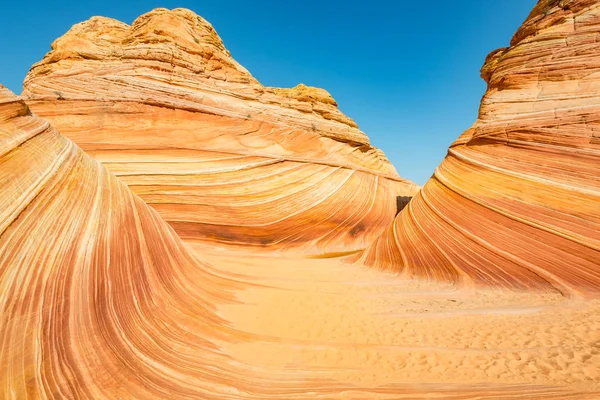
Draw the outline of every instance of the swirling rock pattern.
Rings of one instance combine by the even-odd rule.
[[[207,370],[201,371],[203,364],[218,370],[220,355],[208,337],[217,338],[225,332],[221,319],[214,312],[213,302],[227,297],[218,290],[218,279],[208,273],[205,266],[188,254],[178,236],[153,210],[95,161],[44,121],[31,114],[23,101],[0,85],[0,289],[0,399],[48,398],[182,398],[201,389],[220,386]]]
[[[591,399],[599,393],[595,385],[567,388],[567,382],[582,384],[599,376],[594,364],[600,355],[590,342],[599,323],[598,305],[585,309],[560,311],[564,323],[557,328],[554,314],[535,316],[540,322],[532,328],[528,319],[507,320],[499,317],[485,329],[470,317],[471,325],[461,326],[461,312],[471,306],[462,299],[457,305],[458,314],[442,321],[446,339],[436,351],[418,344],[437,340],[432,333],[440,324],[436,315],[421,315],[418,322],[428,334],[418,336],[407,325],[416,306],[443,312],[448,303],[445,297],[433,302],[418,288],[385,278],[382,285],[380,272],[321,260],[278,260],[277,274],[268,262],[250,257],[211,258],[222,266],[217,269],[192,257],[169,224],[106,170],[43,120],[31,114],[24,102],[0,86],[0,303],[0,398],[5,399],[356,399],[429,399],[432,393],[450,399],[542,398],[547,399]],[[537,377],[550,356],[561,362],[551,385]],[[539,356],[538,347],[530,348],[527,334],[533,329],[540,340],[560,343]],[[523,346],[517,372],[512,373],[504,362],[514,362],[514,346]],[[466,383],[464,369],[476,362],[484,367]],[[489,326],[505,326],[507,338],[490,335]],[[501,383],[478,384],[500,374],[507,377]],[[494,304],[506,307],[506,298],[493,297]],[[463,335],[472,328],[480,333],[474,337]],[[259,277],[266,268],[270,271],[266,279]],[[466,342],[475,348],[461,349]],[[236,301],[231,293],[237,289]]]
[[[77,25],[53,43],[51,52],[32,68],[25,82],[24,95],[32,109],[102,163],[163,216],[184,240],[192,242],[214,241],[245,246],[288,248],[310,253],[349,251],[365,248],[392,222],[396,212],[396,196],[412,196],[419,187],[399,177],[382,152],[372,146],[354,122],[339,111],[333,97],[324,90],[300,85],[292,89],[265,88],[233,59],[210,24],[189,10],[158,9],[140,17],[130,26],[112,19],[96,17]]]
[[[359,259],[370,265],[428,279],[512,288],[556,289],[564,293],[576,294],[600,290],[600,117],[600,4],[596,1],[541,1],[514,37],[509,48],[497,50],[489,55],[482,70],[482,76],[490,85],[482,101],[478,121],[451,145],[447,156],[421,191],[399,215],[391,227]]]
[[[200,252],[201,246],[187,246],[167,223],[119,180],[27,108],[24,102],[0,86],[0,321],[0,399],[418,399],[436,397],[450,399],[597,399],[600,393],[600,301],[566,299],[558,293],[528,293],[414,281],[333,259],[292,258],[289,253],[260,255],[217,250]],[[565,122],[580,115],[579,95],[547,82],[576,86],[567,80],[543,79],[540,94],[556,96],[554,112],[564,119],[549,119],[546,104],[529,101],[531,72],[527,68],[517,80],[513,70],[502,83],[503,95],[523,100],[524,113],[505,117],[502,141],[493,123],[508,109],[501,95],[490,88],[479,124],[459,140],[424,191],[406,208],[417,220],[407,220],[406,212],[363,258],[372,265],[396,257],[404,263],[413,248],[398,250],[395,234],[406,228],[402,241],[421,240],[420,260],[442,263],[404,267],[407,274],[515,287],[555,287],[581,291],[594,287],[596,255],[593,251],[597,218],[594,178],[597,146],[591,113],[575,128]],[[206,173],[194,180],[184,172],[212,159],[219,170],[237,162],[230,153],[204,149],[169,147],[167,140],[177,139],[173,131],[163,139],[147,125],[154,141],[164,140],[158,149],[110,146],[94,135],[101,144],[95,155],[116,169],[144,168],[146,155],[152,153],[154,168],[169,168],[167,176],[184,188],[215,184]],[[535,40],[554,42],[553,24],[564,24],[573,12],[582,36],[572,43],[596,44],[585,35],[597,13],[590,5],[575,1],[569,9],[562,8],[538,6],[506,57],[530,61],[535,71],[536,57],[513,50]],[[100,112],[102,105],[117,113],[172,112],[171,117],[189,111],[140,103],[67,100],[33,102],[44,110],[66,106],[80,111],[86,135],[93,135],[93,118],[115,122],[118,116]],[[483,263],[476,279],[464,259],[453,258],[459,250],[455,240],[464,236],[460,254],[480,260],[502,255],[515,265]],[[294,162],[362,173],[386,181],[374,166],[318,163],[315,159]],[[291,90],[272,90],[277,95],[330,101],[323,92],[301,87]],[[577,84],[590,100],[581,102],[594,111],[594,72]],[[484,74],[492,86],[505,61],[492,55]],[[319,136],[337,145],[347,161],[352,159],[345,146],[356,139]],[[554,268],[539,248],[560,251]],[[234,191],[236,180],[252,179],[232,169],[229,190]],[[553,276],[560,267],[571,269],[561,284]],[[74,37],[73,57],[95,57],[79,48]],[[546,31],[527,28],[551,17]],[[537,281],[522,271],[524,262],[540,276]],[[496,223],[506,237],[489,234],[490,223]],[[56,113],[58,119],[78,124],[76,116]],[[574,56],[586,54],[586,46],[567,50]],[[558,65],[562,65],[561,47],[552,49]],[[566,65],[578,76],[582,70],[572,60]],[[231,62],[227,77],[243,70]],[[109,33],[98,36],[99,42],[113,40]],[[146,144],[138,137],[132,137],[138,147]],[[377,152],[361,144],[366,155]],[[160,120],[141,119],[145,123],[161,124]],[[213,43],[210,34],[199,43]],[[537,128],[534,112],[544,124]],[[222,132],[224,143],[233,138]],[[275,160],[274,154],[257,159]],[[59,57],[56,64],[71,63]]]

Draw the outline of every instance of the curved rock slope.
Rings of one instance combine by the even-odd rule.
[[[560,386],[536,384],[530,381],[540,373],[534,366],[545,361],[535,346],[535,357],[522,355],[535,368],[527,371],[516,371],[519,383],[477,384],[497,363],[482,361],[515,354],[514,344],[509,350],[489,346],[498,346],[497,336],[490,335],[483,327],[477,341],[461,333],[461,325],[454,322],[447,344],[455,340],[469,340],[468,356],[452,353],[458,349],[422,346],[423,340],[435,340],[435,334],[418,335],[418,345],[409,348],[402,340],[416,340],[416,330],[401,329],[400,341],[394,331],[404,324],[408,315],[394,316],[402,302],[389,302],[389,280],[369,282],[369,270],[356,267],[361,274],[354,284],[347,274],[338,273],[349,265],[307,266],[307,259],[295,263],[281,259],[277,269],[281,275],[266,274],[277,279],[256,280],[246,273],[253,263],[251,257],[229,261],[220,270],[210,268],[189,256],[175,232],[123,184],[48,124],[30,113],[25,103],[0,86],[0,399],[431,399],[432,393],[449,399],[477,399],[522,398],[524,393],[541,399],[594,398],[592,385],[584,390],[564,386],[564,376],[558,371]],[[561,346],[553,346],[549,357],[559,360],[576,345],[581,362],[573,360],[564,368],[569,371],[569,382],[593,378],[595,353],[588,345],[595,318],[570,310],[555,339]],[[407,372],[437,382],[442,376],[452,376],[450,383],[406,383]],[[417,294],[408,293],[412,314],[424,289],[419,286]],[[518,321],[511,321],[508,331],[512,339],[520,340]],[[243,294],[248,288],[265,292],[249,299]],[[417,364],[395,371],[396,360]],[[471,364],[488,368],[478,368],[479,375],[467,374]],[[460,383],[466,374],[476,377],[475,382]],[[237,325],[217,315],[237,316]],[[258,265],[264,275],[265,266],[273,272],[272,263]],[[424,319],[439,327],[439,317]],[[238,303],[228,293],[238,289]],[[574,323],[576,334],[564,333]],[[438,369],[435,373],[426,362],[429,359]],[[335,262],[335,260],[312,260],[311,263]],[[428,310],[436,301],[425,299]],[[298,340],[297,332],[312,340]],[[431,356],[431,348],[444,354]],[[264,313],[252,309],[259,305]]]
[[[305,252],[350,251],[366,247],[392,222],[396,212],[396,196],[413,196],[419,187],[399,177],[382,152],[369,144],[369,140],[353,121],[338,110],[336,102],[325,90],[300,85],[292,89],[265,88],[233,59],[210,23],[188,10],[157,9],[140,17],[130,26],[112,19],[96,17],[77,25],[52,44],[52,51],[31,69],[24,86],[24,96],[34,111],[47,119],[64,134],[101,162],[162,215],[186,241],[213,241],[232,244],[293,248]]]
[[[482,76],[488,83],[488,89],[482,101],[478,121],[450,146],[447,156],[421,191],[408,205],[389,228],[360,258],[367,264],[421,278],[515,288],[555,288],[566,293],[597,291],[600,287],[600,41],[600,4],[595,1],[541,1],[512,40],[510,48],[500,49],[489,55],[482,70]]]
[[[228,373],[220,369],[226,364],[209,338],[220,338],[226,331],[211,304],[225,296],[218,289],[219,280],[207,272],[204,266],[190,256],[175,233],[157,214],[99,164],[42,120],[32,115],[22,100],[0,85],[0,260],[0,399],[47,398],[189,398],[203,389],[221,391],[226,385]]]

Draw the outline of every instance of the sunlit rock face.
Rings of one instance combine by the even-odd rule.
[[[600,290],[600,41],[600,5],[595,1],[541,1],[514,37],[509,48],[497,50],[489,55],[482,70],[482,76],[488,83],[488,89],[482,101],[478,120],[450,146],[447,156],[421,191],[408,205],[384,234],[360,257],[362,261],[376,267],[396,271],[408,276],[470,284],[517,288],[554,289],[573,294]]]
[[[392,275],[329,258],[320,260],[248,253],[242,258],[219,250],[212,254],[197,252],[192,256],[172,228],[121,182],[43,120],[31,114],[24,102],[0,86],[0,293],[0,399],[254,399],[429,399],[433,396],[450,399],[598,399],[598,302],[571,303],[530,315],[521,315],[523,305],[554,304],[559,296],[459,290],[443,284],[409,282]]]
[[[218,391],[228,386],[206,373],[206,364],[214,371],[226,368],[226,363],[210,340],[227,333],[213,309],[213,302],[226,299],[219,287],[219,280],[208,272],[205,266],[188,254],[175,232],[148,206],[101,166],[43,120],[31,114],[24,102],[0,85],[0,260],[0,399],[45,398],[184,398],[207,388]]]
[[[335,101],[327,91],[302,85],[289,89],[264,87],[233,59],[210,23],[188,10],[157,9],[140,17],[130,26],[112,19],[97,17],[76,25],[52,44],[52,51],[32,68],[25,82],[23,95],[36,113],[46,118],[67,136],[102,163],[163,217],[184,240],[191,242],[217,242],[236,245],[290,249],[308,253],[322,253],[357,250],[366,247],[392,222],[396,212],[396,197],[414,195],[419,187],[400,177],[381,151],[371,146],[367,137],[352,120],[340,112]]]

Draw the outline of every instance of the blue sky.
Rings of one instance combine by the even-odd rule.
[[[313,0],[294,1],[272,0],[206,0],[147,0],[53,1],[30,0],[5,2],[0,17],[0,83],[20,94],[23,80],[30,66],[44,56],[53,40],[65,33],[72,25],[95,15],[107,16],[130,23],[139,15],[157,7],[191,9],[211,22],[234,57],[265,85],[287,87],[302,83],[327,89],[337,101],[342,111],[354,119],[375,145],[383,150],[402,176],[423,185],[446,154],[448,145],[474,122],[485,86],[478,74],[486,55],[494,49],[507,46],[513,34],[535,4],[537,0],[487,0],[371,1]]]

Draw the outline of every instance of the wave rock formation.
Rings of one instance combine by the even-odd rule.
[[[371,146],[367,137],[352,120],[340,112],[334,100],[326,90],[300,85],[292,89],[265,88],[250,73],[234,60],[213,28],[207,21],[186,9],[157,9],[138,18],[131,26],[109,18],[96,17],[75,26],[52,44],[52,51],[32,68],[25,82],[23,95],[32,109],[102,163],[163,217],[184,240],[191,242],[213,241],[246,246],[292,248],[304,252],[322,253],[363,249],[392,222],[396,212],[396,196],[413,196],[419,187],[400,177],[381,151]]]
[[[211,365],[213,370],[227,363],[209,339],[222,336],[225,329],[212,304],[218,299],[227,299],[219,289],[219,280],[206,270],[206,266],[191,256],[173,230],[147,205],[99,164],[43,120],[33,115],[22,100],[0,85],[0,288],[0,399],[47,398],[117,398],[121,395],[131,398],[188,398],[202,387],[218,387],[217,382],[204,366]]]
[[[514,288],[554,289],[571,294],[600,290],[600,41],[600,5],[596,0],[540,1],[513,39],[509,48],[499,49],[489,55],[481,72],[489,87],[482,101],[478,120],[450,146],[447,156],[432,177],[380,238],[360,256],[361,261],[373,266],[427,279]]]
[[[578,381],[594,379],[597,354],[592,346],[598,320],[593,309],[542,315],[540,325],[556,330],[550,355],[540,356],[536,346],[533,360],[524,348],[523,365],[531,363],[533,370],[515,370],[513,380],[481,385],[477,381],[506,372],[495,365],[513,353],[521,341],[520,330],[529,327],[518,320],[498,321],[515,343],[504,349],[484,325],[474,336],[464,335],[460,315],[468,301],[452,319],[421,317],[418,330],[401,328],[409,315],[395,315],[406,306],[413,312],[419,303],[442,311],[448,307],[448,300],[423,297],[423,286],[411,287],[378,274],[365,268],[336,264],[334,260],[279,259],[273,265],[252,257],[211,258],[224,266],[213,266],[197,261],[167,223],[107,170],[43,120],[31,114],[24,102],[0,86],[0,317],[0,398],[7,399],[379,399],[423,399],[435,395],[450,399],[496,399],[501,398],[590,399],[599,393],[591,384],[582,390],[566,385],[565,379]],[[546,358],[570,360],[567,369],[557,371],[556,384],[547,384],[536,377]],[[555,324],[556,314],[578,327],[576,333]],[[441,328],[449,342],[428,346]],[[270,279],[255,281],[268,266]],[[547,328],[533,331],[547,340]],[[393,368],[399,360],[410,367]],[[476,377],[464,384],[465,374]],[[475,376],[471,365],[479,365]],[[460,353],[460,346],[471,347]]]
[[[389,163],[338,109],[328,93],[314,88],[265,89],[233,61],[208,23],[186,10],[156,10],[139,18],[131,27],[113,20],[96,18],[74,27],[30,73],[25,90],[33,106],[59,123],[95,157],[91,157],[30,110],[22,99],[0,87],[0,399],[424,399],[598,399],[600,394],[600,300],[563,296],[595,291],[599,288],[600,169],[598,35],[600,28],[600,5],[595,1],[541,1],[507,48],[491,54],[482,71],[489,85],[477,123],[456,141],[432,179],[394,221],[396,196],[409,197],[417,187],[397,177]],[[210,240],[224,243],[300,250],[304,254],[241,252],[199,245]],[[384,232],[368,250],[345,257],[306,258],[305,253],[357,249],[380,231]],[[364,267],[361,262],[404,275]],[[405,275],[443,282],[403,279]],[[453,283],[492,286],[478,289]]]

